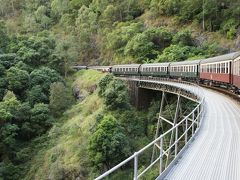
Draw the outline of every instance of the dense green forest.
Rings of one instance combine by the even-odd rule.
[[[148,112],[140,112],[130,105],[126,87],[122,81],[116,79],[111,76],[92,71],[73,72],[70,67],[75,64],[88,65],[110,65],[118,63],[136,63],[178,61],[208,57],[240,49],[240,4],[239,0],[122,0],[0,0],[0,179],[77,179],[91,179],[116,164],[147,143],[153,138],[158,102],[153,102]],[[120,172],[115,178],[122,177]]]

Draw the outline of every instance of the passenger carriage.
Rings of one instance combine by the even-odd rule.
[[[150,64],[142,64],[140,67],[140,72],[142,76],[159,76],[164,77],[168,76],[168,70],[170,63],[154,63]]]
[[[116,65],[112,66],[112,73],[115,75],[139,75],[139,66],[140,68],[141,64],[126,64],[124,65]]]
[[[198,77],[198,71],[200,63],[200,60],[192,60],[194,61],[188,60],[190,61],[175,62],[171,63],[170,66],[170,77],[177,77],[185,79],[197,79]]]
[[[233,85],[238,88],[240,88],[240,52],[238,52],[234,54],[233,57],[233,72],[232,70],[233,74],[232,72],[233,76]]]
[[[223,55],[210,58],[202,60],[201,62],[200,69],[200,79],[205,80],[219,84],[225,83],[230,84],[232,84],[232,62],[235,57],[236,53],[231,53],[229,54]]]
[[[88,69],[93,69],[98,71],[107,72],[111,72],[111,66],[88,66]]]

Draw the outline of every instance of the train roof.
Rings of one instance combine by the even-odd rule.
[[[170,63],[148,63],[146,64],[142,64],[141,67],[148,67],[151,66],[149,67],[158,66],[169,66]]]
[[[130,67],[134,68],[138,68],[141,64],[123,64],[121,65],[115,65],[111,67],[116,68],[126,68],[124,67],[130,68]]]
[[[223,55],[218,56],[205,59],[201,61],[201,64],[209,63],[218,62],[230,60],[234,60],[236,58],[240,56],[240,51],[236,52],[235,52]]]
[[[88,66],[89,69],[98,69],[111,68],[111,66]]]
[[[180,65],[193,65],[198,64],[202,61],[200,60],[187,60],[187,61],[173,62],[169,65],[171,66]]]
[[[76,65],[71,67],[74,69],[86,69],[88,67],[86,66],[82,66],[84,65],[80,66],[82,65]]]

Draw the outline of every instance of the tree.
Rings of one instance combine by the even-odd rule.
[[[30,124],[29,124],[31,128],[33,135],[40,135],[46,132],[47,129],[52,125],[53,121],[52,116],[51,118],[50,113],[49,106],[47,104],[39,103],[40,104],[35,104],[33,109],[31,109],[31,113]]]
[[[9,39],[9,37],[7,35],[7,31],[5,25],[1,20],[0,22],[0,54],[5,52],[6,50]]]
[[[48,29],[48,28],[51,23],[51,18],[47,16],[48,12],[48,11],[47,7],[42,5],[43,6],[39,6],[37,10],[34,13],[36,21],[36,23],[40,24],[41,28],[44,29]]]
[[[133,57],[138,59],[139,62],[142,62],[143,60],[154,59],[156,58],[159,52],[160,51],[166,47],[170,45],[172,39],[172,35],[170,31],[168,29],[164,28],[150,28],[145,31],[141,33],[136,34],[131,40],[129,40],[126,46],[124,51],[125,55],[129,55]]]
[[[99,95],[102,96],[103,96],[104,91],[105,92],[108,85],[109,83],[110,85],[110,83],[113,79],[114,78],[112,74],[108,74],[102,78],[98,84],[99,90]]]
[[[76,26],[77,34],[79,42],[80,58],[81,61],[84,62],[89,62],[89,59],[96,59],[98,56],[98,52],[99,52],[98,48],[96,44],[96,37],[98,25],[97,22],[97,15],[92,9],[85,6],[82,6],[79,11],[78,14],[78,16],[76,20]]]
[[[175,35],[174,35],[173,39],[173,43],[175,44],[179,44],[185,46],[192,46],[193,44],[193,39],[191,35],[191,31],[187,30],[182,30],[184,31],[180,31]]]
[[[9,69],[10,67],[15,65],[17,62],[17,58],[16,54],[12,53],[8,54],[0,54],[0,64],[6,68],[4,69]]]
[[[89,155],[90,159],[94,166],[98,169],[103,169],[104,165],[108,169],[117,163],[121,161],[127,157],[130,153],[130,145],[126,136],[123,130],[114,117],[110,115],[105,115],[107,116],[104,116],[99,125],[98,125],[96,130],[90,138],[88,149],[89,149]]]
[[[49,106],[52,113],[55,117],[60,117],[65,110],[72,104],[72,97],[70,93],[62,82],[54,82],[56,83],[52,83],[50,87],[50,101]]]
[[[51,8],[53,13],[54,13],[55,16],[60,17],[69,10],[69,5],[70,1],[68,0],[53,0],[51,4]]]
[[[16,138],[19,128],[16,123],[15,118],[16,120],[16,114],[20,105],[20,103],[16,98],[16,97],[13,92],[8,91],[1,102],[0,103],[0,161],[1,159],[1,155],[4,154],[10,158],[12,157],[13,149],[16,148]]]
[[[8,69],[6,74],[7,78],[9,91],[10,90],[14,91],[17,94],[22,94],[22,91],[24,91],[28,88],[29,84],[29,75],[27,71],[21,70],[17,68],[13,67],[12,66],[9,70]]]
[[[126,86],[123,81],[118,79],[115,79],[109,83],[104,93],[103,92],[104,101],[108,108],[112,110],[116,109],[127,108],[129,107],[129,97]]]
[[[33,86],[29,92],[28,99],[29,102],[31,106],[34,106],[34,104],[41,103],[47,103],[49,102],[48,97],[45,93],[44,95],[43,88],[39,85],[35,85],[37,86]]]
[[[182,61],[188,59],[188,57],[191,57],[191,52],[192,48],[188,46],[174,45],[173,45],[169,46],[170,47],[164,49],[162,54],[158,56],[157,60],[159,61],[157,62],[165,62]],[[196,54],[192,55],[193,56]]]
[[[57,46],[55,52],[56,57],[61,59],[63,62],[63,66],[64,76],[67,77],[69,71],[71,66],[73,65],[76,60],[78,55],[76,50],[75,48],[76,46],[73,37],[69,37],[69,35],[67,38],[59,41]]]
[[[31,87],[35,87],[34,86],[40,85],[43,90],[44,94],[49,95],[49,91],[51,83],[60,81],[63,82],[63,80],[61,76],[54,70],[47,67],[42,67],[40,68],[35,70],[31,72],[30,77],[30,83]]]

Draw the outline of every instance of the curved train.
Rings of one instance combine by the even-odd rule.
[[[142,76],[174,78],[186,80],[204,84],[218,86],[226,88],[236,93],[240,94],[240,52],[235,52],[227,54],[210,58],[190,61],[186,61],[166,63],[161,63],[139,64],[131,64],[108,66],[90,66],[85,68],[91,69],[95,69],[100,70],[106,72],[111,72],[115,75],[120,76],[137,76],[142,77]]]

